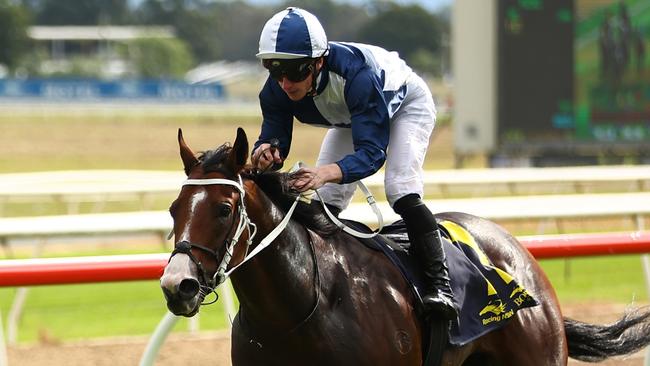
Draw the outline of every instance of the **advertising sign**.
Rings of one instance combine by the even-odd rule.
[[[56,101],[84,101],[118,99],[129,100],[135,99],[173,101],[208,101],[219,100],[225,98],[222,84],[189,84],[182,81],[170,80],[122,80],[108,81],[88,79],[28,79],[24,80],[10,79],[0,79],[0,98],[23,98],[32,99],[37,98]]]

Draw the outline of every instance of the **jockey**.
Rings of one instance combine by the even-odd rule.
[[[291,184],[298,191],[318,189],[322,199],[339,212],[347,207],[354,193],[356,181],[376,173],[385,164],[385,193],[391,206],[403,219],[416,255],[421,261],[427,281],[422,298],[427,313],[438,312],[451,321],[457,318],[444,250],[435,218],[423,202],[422,167],[431,134],[435,124],[436,110],[431,94],[426,84],[396,53],[371,45],[328,41],[323,27],[314,15],[300,8],[290,7],[271,17],[262,29],[257,56],[270,74],[259,95],[263,119],[260,136],[253,149],[252,162],[259,168],[279,168],[290,149],[294,117],[301,122],[329,129],[323,140],[316,167],[304,167],[294,173]],[[271,141],[279,140],[279,149],[272,148]]]

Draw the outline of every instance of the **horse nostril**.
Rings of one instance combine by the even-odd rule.
[[[198,281],[194,279],[183,279],[179,285],[179,296],[184,300],[189,300],[193,298],[197,295],[199,291],[200,285]]]

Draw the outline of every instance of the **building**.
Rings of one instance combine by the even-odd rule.
[[[28,35],[45,54],[45,58],[40,66],[40,71],[44,74],[64,73],[72,69],[74,61],[85,60],[99,61],[101,70],[97,70],[103,77],[115,77],[127,74],[129,70],[128,61],[118,50],[120,44],[126,44],[130,41],[146,38],[175,38],[173,27],[161,26],[152,26],[148,27],[136,26],[33,26],[28,28]]]

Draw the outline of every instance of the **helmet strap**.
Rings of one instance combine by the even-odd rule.
[[[318,63],[318,59],[314,62],[312,72],[312,83],[310,91],[306,95],[312,97],[317,94],[317,79],[320,73],[320,70],[317,70],[316,64]]]

